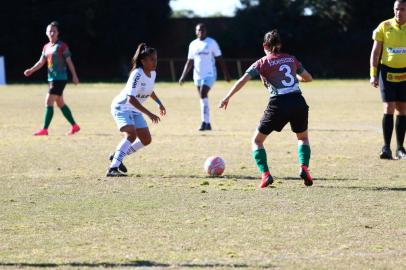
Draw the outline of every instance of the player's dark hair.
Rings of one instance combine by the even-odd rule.
[[[57,21],[53,21],[46,27],[56,27],[58,30],[59,32],[59,23]]]
[[[148,46],[147,45],[146,43],[140,43],[138,46],[136,51],[132,59],[132,67],[131,71],[132,71],[137,68],[142,67],[143,67],[141,60],[146,58],[146,57],[156,53],[156,49]]]
[[[265,34],[264,39],[263,46],[268,50],[273,53],[279,53],[282,45],[281,39],[277,29],[275,29],[270,31]]]

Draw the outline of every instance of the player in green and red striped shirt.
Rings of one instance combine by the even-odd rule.
[[[46,31],[49,41],[44,47],[39,61],[32,67],[24,71],[24,75],[28,77],[41,68],[47,63],[48,71],[49,92],[46,97],[45,103],[46,103],[44,122],[43,128],[34,133],[35,136],[41,136],[48,135],[48,128],[51,122],[53,115],[53,106],[55,102],[60,109],[67,120],[72,125],[68,135],[72,135],[80,130],[79,126],[75,121],[69,108],[65,103],[63,97],[63,92],[68,79],[67,70],[67,65],[72,75],[72,79],[75,85],[79,83],[79,80],[73,63],[71,57],[71,53],[66,43],[63,42],[58,39],[59,33],[57,22],[52,22],[47,26]]]

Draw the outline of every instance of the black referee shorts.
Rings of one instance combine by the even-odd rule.
[[[57,80],[53,81],[49,81],[49,89],[48,93],[51,94],[61,96],[63,95],[63,92],[67,82],[66,80]]]
[[[391,68],[381,64],[379,74],[379,83],[382,100],[384,102],[406,102],[406,68]]]
[[[258,127],[258,131],[268,136],[272,131],[280,132],[284,127],[288,123],[290,123],[292,131],[295,133],[300,133],[306,131],[308,128],[308,114],[309,108],[303,96],[299,93],[295,93],[291,94],[288,94],[275,97],[271,97],[267,107],[261,119]]]

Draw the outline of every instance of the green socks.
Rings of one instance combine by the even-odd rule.
[[[45,107],[44,124],[43,128],[45,129],[49,129],[48,128],[52,120],[54,112],[54,110],[52,106],[48,106],[46,107]]]
[[[65,105],[61,108],[60,108],[64,116],[71,125],[75,124],[75,121],[69,108],[67,105]]]
[[[311,152],[310,145],[305,144],[302,144],[298,145],[298,155],[299,163],[302,165],[306,165],[308,168],[310,159]]]
[[[264,173],[269,171],[269,169],[267,163],[267,157],[266,152],[264,148],[260,149],[254,150],[252,154],[258,168],[261,173]]]

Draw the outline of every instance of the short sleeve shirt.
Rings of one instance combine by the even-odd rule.
[[[152,93],[154,89],[156,76],[156,72],[152,70],[149,78],[145,73],[142,68],[137,68],[131,72],[126,85],[122,91],[113,99],[112,105],[112,109],[122,111],[130,111],[141,112],[131,104],[128,101],[128,96],[133,96],[142,104],[149,98]]]
[[[67,80],[68,76],[67,75],[67,71],[66,58],[71,57],[71,53],[67,44],[61,41],[57,41],[54,45],[50,42],[44,45],[41,56],[41,61],[44,57],[47,61],[48,73],[48,81],[63,80]]]
[[[266,88],[268,89],[270,96],[276,96],[296,92],[301,92],[299,87],[299,83],[296,74],[301,74],[304,70],[301,63],[293,56],[288,54],[272,54],[264,57],[258,60],[249,67],[246,72],[252,77],[260,76]]]
[[[381,22],[379,25],[373,32],[372,39],[383,43],[383,48],[381,60],[381,63],[392,68],[402,68],[406,67],[406,24],[402,25],[398,25],[395,19],[394,18]]]
[[[208,77],[215,77],[217,76],[215,64],[215,57],[221,56],[221,51],[217,42],[213,39],[207,36],[204,40],[196,39],[191,42],[189,46],[188,55],[188,59],[192,59],[194,62],[194,68],[193,79],[196,80],[204,79]]]

